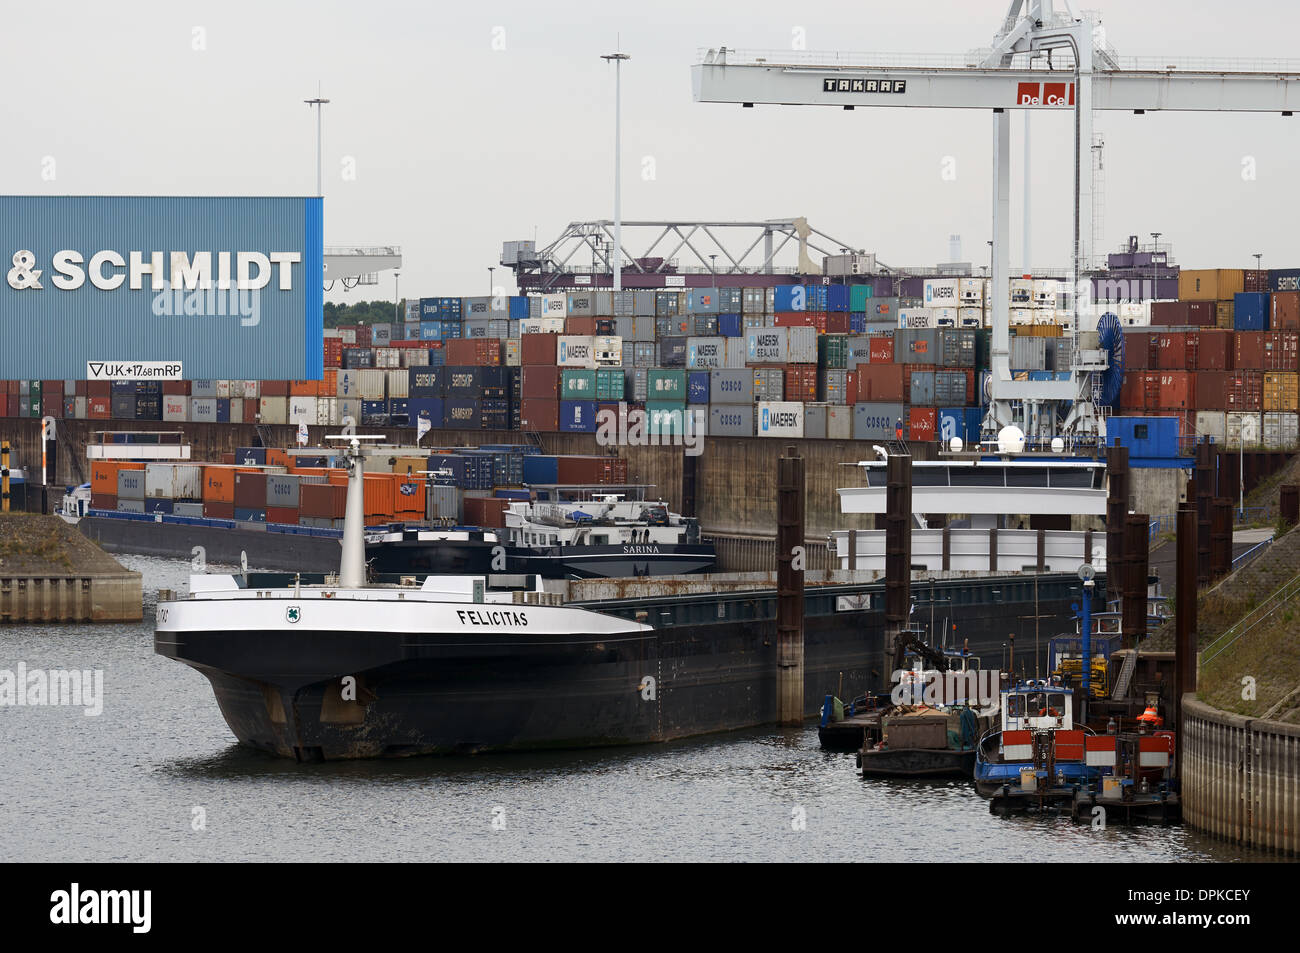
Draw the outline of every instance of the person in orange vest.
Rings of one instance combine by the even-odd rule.
[[[897,419],[896,428],[896,438],[900,443],[903,439],[903,430],[901,417]]]

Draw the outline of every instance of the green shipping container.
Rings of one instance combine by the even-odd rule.
[[[679,401],[646,401],[646,434],[663,436],[684,435],[686,423],[685,416],[687,412],[686,403]]]
[[[849,352],[848,335],[836,334],[824,334],[818,336],[818,362],[820,367],[827,369],[847,369]]]
[[[687,398],[687,372],[683,369],[650,368],[647,378],[647,401],[670,401],[684,403]]]
[[[850,312],[867,312],[867,303],[873,295],[873,287],[869,285],[850,285]]]
[[[980,370],[990,369],[991,349],[991,337],[992,331],[988,329],[978,329],[975,334],[975,369]]]
[[[597,400],[597,370],[566,369],[561,372],[561,398],[568,400]]]
[[[604,368],[596,370],[596,400],[601,401],[620,401],[624,399],[625,389],[625,376],[622,368]]]
[[[38,394],[29,398],[30,410],[30,417],[39,419],[42,415],[42,398]]]

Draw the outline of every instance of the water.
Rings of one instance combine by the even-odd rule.
[[[557,753],[301,765],[236,746],[203,675],[152,652],[152,617],[158,587],[184,588],[188,563],[145,557],[121,557],[125,564],[144,573],[147,619],[138,625],[0,627],[0,667],[104,669],[104,713],[88,718],[77,708],[0,707],[0,749],[5,753],[0,791],[0,841],[9,860],[107,861],[356,860],[556,861],[597,860],[926,861],[1191,861],[1265,858],[1181,828],[1094,829],[1062,818],[996,818],[966,782],[864,782],[855,772],[854,755],[821,752],[815,729],[760,729],[656,746]]]

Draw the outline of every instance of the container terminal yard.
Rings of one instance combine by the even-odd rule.
[[[773,125],[771,106],[982,111],[992,117],[991,237],[985,262],[965,261],[955,234],[947,261],[910,267],[881,222],[832,238],[816,218],[622,218],[622,51],[605,56],[614,86],[614,218],[574,221],[543,242],[502,214],[490,294],[426,273],[399,245],[326,246],[330,192],[321,181],[325,95],[306,100],[316,126],[318,191],[303,197],[0,196],[0,229],[13,265],[1,290],[0,497],[0,698],[7,749],[53,750],[76,736],[101,781],[62,761],[44,773],[24,754],[14,770],[35,797],[0,814],[22,860],[309,860],[330,844],[374,860],[432,859],[414,844],[444,844],[451,860],[630,860],[627,850],[592,847],[582,826],[645,839],[669,859],[1167,863],[1290,860],[1300,851],[1300,653],[1292,626],[1300,577],[1300,249],[1177,260],[1196,235],[1148,231],[1142,209],[1111,210],[1122,239],[1103,252],[1104,175],[1094,112],[1282,113],[1300,69],[1145,67],[1110,48],[1097,16],[1051,0],[1014,0],[990,47],[953,59],[701,47],[682,110],[742,110],[754,130]],[[1070,261],[1012,264],[1013,197],[1031,247],[1029,115],[1071,114]],[[60,789],[77,782],[134,802],[103,835]],[[204,803],[224,833],[201,846],[145,817],[174,803],[194,832]],[[1011,117],[1024,122],[1026,188],[1012,195]],[[404,829],[400,841],[343,834],[378,811]],[[481,812],[509,849],[465,840]],[[403,294],[346,304],[401,271]],[[61,347],[13,329],[58,321]],[[282,826],[286,818],[321,832],[314,842]],[[111,730],[77,733],[84,713]]]

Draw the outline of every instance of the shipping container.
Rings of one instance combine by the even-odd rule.
[[[754,401],[781,401],[784,397],[784,369],[780,367],[758,367],[751,370],[752,386],[752,392]]]
[[[916,441],[929,442],[936,440],[937,426],[937,416],[935,408],[911,407],[908,413],[908,426],[907,439]]]
[[[1233,327],[1238,331],[1265,331],[1269,329],[1270,313],[1270,295],[1254,293],[1239,293],[1234,296],[1233,319]]]
[[[1263,376],[1263,401],[1262,408],[1265,413],[1300,410],[1300,378],[1295,371],[1266,371]]]
[[[803,434],[804,415],[802,402],[788,401],[762,401],[757,404],[756,436],[767,437],[801,438]]]
[[[1300,369],[1300,332],[1289,330],[1277,330],[1264,333],[1262,337],[1262,358],[1261,363],[1264,370],[1285,371],[1294,371]]]
[[[726,354],[727,338],[719,336],[713,337],[687,337],[687,344],[686,367],[694,369],[710,369],[726,367]]]
[[[203,466],[194,464],[150,463],[145,466],[145,497],[151,499],[190,501],[201,501],[203,497]],[[119,488],[119,496],[124,495]]]
[[[542,432],[546,433],[559,432],[559,403],[558,398],[526,398],[521,402],[520,421],[521,428],[526,431]]]
[[[563,432],[579,432],[594,433],[597,428],[597,401],[593,400],[561,400],[559,407],[559,429]]]
[[[722,369],[709,372],[710,385],[709,404],[754,404],[754,372],[743,369]]]
[[[749,403],[710,404],[708,430],[709,436],[748,437],[755,437],[755,408]]]
[[[857,366],[857,402],[903,402],[905,398],[905,390],[910,380],[907,366],[902,364],[867,364]]]
[[[853,408],[853,440],[895,440],[896,428],[904,427],[904,405],[900,402],[860,402]]]
[[[1213,302],[1230,298],[1236,294],[1244,291],[1244,271],[1240,269],[1182,269],[1179,274],[1178,287],[1178,298],[1183,301],[1208,301]]]

